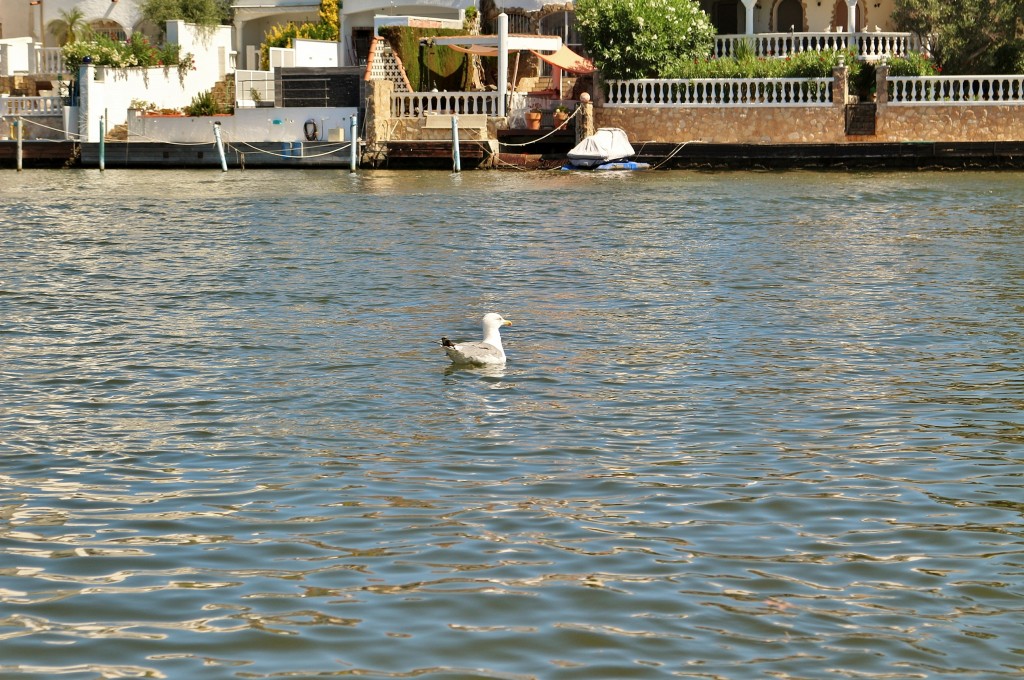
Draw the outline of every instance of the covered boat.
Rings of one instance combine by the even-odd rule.
[[[604,169],[623,169],[636,170],[649,168],[648,164],[629,161],[627,159],[635,153],[624,130],[617,128],[600,128],[596,133],[584,139],[567,154],[568,163],[563,169],[578,169],[582,168],[599,170]]]

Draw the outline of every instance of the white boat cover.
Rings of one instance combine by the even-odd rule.
[[[594,134],[584,139],[567,154],[569,163],[577,167],[594,167],[610,161],[628,158],[635,153],[624,130],[617,128],[601,128]]]

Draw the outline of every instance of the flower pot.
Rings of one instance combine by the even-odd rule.
[[[531,111],[525,114],[525,118],[527,129],[532,130],[538,130],[540,129],[542,113]]]
[[[553,117],[555,128],[559,130],[566,130],[566,122],[569,117],[569,113],[561,111],[556,111],[553,113]]]

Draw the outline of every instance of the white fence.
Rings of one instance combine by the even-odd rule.
[[[34,65],[36,74],[60,74],[67,73],[64,63],[62,49],[58,47],[46,48],[36,44],[34,53],[35,55]]]
[[[832,78],[787,78],[767,79],[745,78],[741,79],[648,79],[608,81],[609,92],[606,105],[625,107],[664,107],[679,106],[702,107],[801,106],[832,106]]]
[[[61,116],[64,103],[63,98],[56,96],[16,97],[0,96],[0,117],[10,117]]]
[[[1013,104],[1024,104],[1024,76],[1020,75],[994,76],[941,76],[919,77],[889,77],[887,89],[889,103],[893,105],[919,105],[986,104],[998,105]]]
[[[767,56],[783,57],[801,52],[835,50],[844,50],[850,47],[856,47],[858,58],[864,61],[877,61],[885,57],[904,56],[918,49],[919,44],[911,33],[881,32],[841,33],[822,32],[766,33],[746,35],[733,34],[715,36],[714,56],[723,57],[735,54],[738,44],[747,43],[756,56]]]
[[[491,92],[413,92],[409,93],[393,93],[391,97],[391,117],[416,117],[428,113],[453,114],[465,115],[470,114],[482,114],[490,116],[497,116],[498,106],[498,94]]]
[[[270,71],[242,70],[236,70],[234,74],[236,105],[243,107],[253,107],[258,106],[260,102],[265,102],[272,106],[275,100],[275,88],[274,73]]]

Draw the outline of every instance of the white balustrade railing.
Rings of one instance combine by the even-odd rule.
[[[745,78],[741,79],[648,79],[608,81],[609,91],[606,106],[661,107],[679,107],[828,106],[832,104],[832,78],[784,78],[768,79]]]
[[[392,93],[391,98],[391,116],[396,117],[416,117],[429,113],[466,115],[471,114],[482,114],[490,116],[497,116],[498,106],[498,94],[493,92],[411,92],[409,93]]]
[[[888,102],[893,105],[912,105],[989,104],[993,105],[1024,104],[1024,75],[994,75],[992,76],[953,76],[889,77],[887,86]]]
[[[749,45],[755,56],[772,57],[784,57],[803,52],[813,51],[844,50],[850,47],[856,47],[859,59],[866,61],[876,61],[885,57],[904,56],[918,48],[913,34],[890,32],[861,32],[857,33],[825,32],[794,32],[790,33],[765,33],[745,35],[729,34],[716,36],[713,52],[714,57],[726,57],[736,53],[738,45],[744,43]]]
[[[34,47],[34,74],[61,74],[67,72],[65,68],[62,49],[58,47],[51,47],[45,48],[38,44]]]
[[[56,116],[61,115],[64,104],[63,98],[58,96],[39,96],[35,97],[9,96],[2,96],[0,100],[0,117],[9,117]]]
[[[272,105],[275,100],[275,88],[274,73],[270,71],[248,70],[236,70],[234,75],[236,103],[240,106],[254,107],[260,102],[268,102]]]

